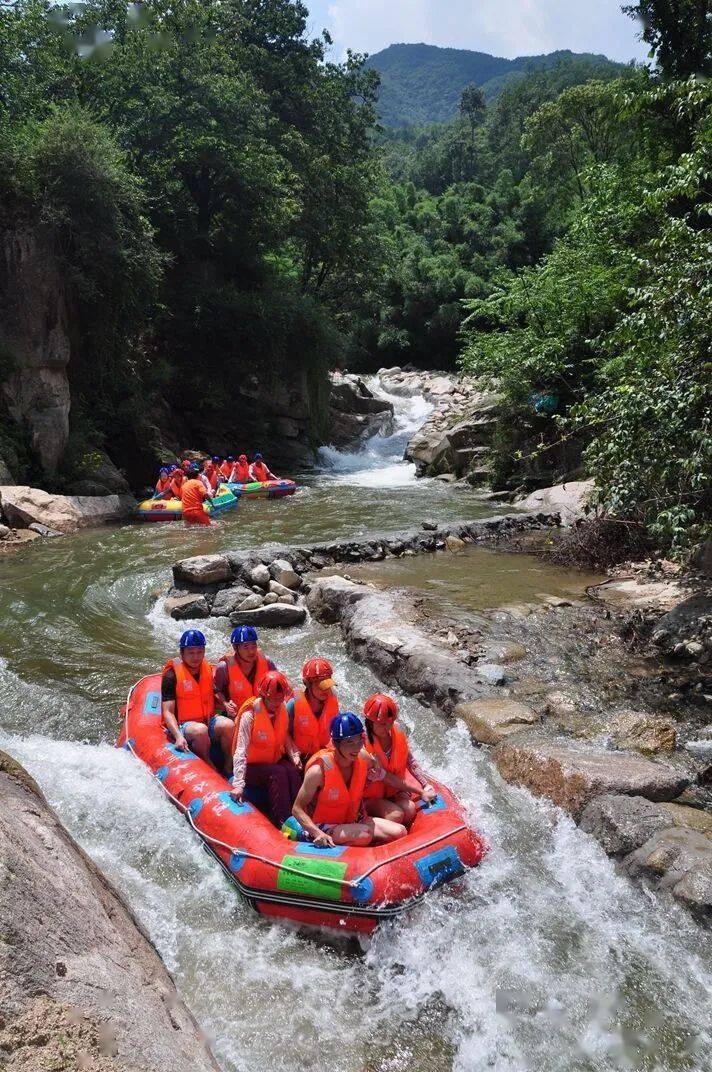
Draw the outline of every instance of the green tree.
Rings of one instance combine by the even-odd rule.
[[[639,0],[639,3],[623,5],[624,12],[642,23],[641,38],[651,46],[651,56],[656,58],[663,72],[672,78],[685,79],[691,75],[706,77],[712,76],[712,14],[710,10],[709,0]]]

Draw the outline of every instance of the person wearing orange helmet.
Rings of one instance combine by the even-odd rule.
[[[277,671],[269,671],[261,680],[257,690],[258,695],[245,702],[238,713],[235,723],[233,739],[233,786],[231,795],[234,800],[242,801],[246,787],[266,789],[274,822],[281,828],[290,815],[302,781],[302,760],[289,731],[289,720],[285,702],[290,693],[290,686],[284,675]]]
[[[365,701],[364,708],[366,731],[366,746],[385,773],[395,776],[405,787],[399,788],[387,784],[385,779],[371,780],[364,790],[364,804],[367,814],[409,826],[415,818],[417,809],[413,797],[418,796],[428,804],[436,798],[436,792],[413,756],[405,734],[396,722],[398,707],[396,701],[389,695],[378,693],[371,696]],[[406,782],[407,773],[411,774],[421,788],[409,787]]]
[[[303,690],[287,703],[287,709],[290,720],[290,729],[294,741],[304,761],[317,752],[328,746],[330,738],[330,727],[333,720],[339,712],[338,700],[334,691],[333,667],[329,661],[321,658],[312,658],[305,663],[302,669]]]

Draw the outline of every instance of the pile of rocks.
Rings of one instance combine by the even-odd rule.
[[[307,614],[298,599],[308,586],[303,580],[303,575],[339,564],[381,560],[462,547],[467,543],[484,542],[537,527],[558,524],[558,515],[516,514],[439,525],[426,521],[420,529],[391,533],[371,533],[360,538],[294,547],[281,545],[268,545],[255,551],[241,551],[218,555],[200,556],[177,562],[173,568],[173,582],[164,607],[176,620],[213,617],[228,617],[235,624],[274,626],[301,624]]]
[[[356,450],[364,440],[375,435],[390,435],[393,430],[394,409],[392,403],[375,397],[361,378],[355,375],[336,373],[332,374],[327,437],[329,443],[341,450]]]
[[[464,478],[472,485],[487,484],[490,478],[489,448],[496,425],[499,400],[496,395],[483,391],[476,381],[470,377],[395,369],[383,369],[378,374],[384,389],[391,393],[407,395],[420,394],[435,405],[433,413],[406,446],[406,459],[415,463],[417,476],[438,476],[445,480]]]
[[[659,619],[652,632],[652,643],[664,654],[704,667],[712,667],[712,597],[709,593],[700,592],[684,600]]]

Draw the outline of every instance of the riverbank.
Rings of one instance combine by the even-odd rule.
[[[51,1069],[89,1069],[93,1072],[207,1072],[219,1072],[196,1023],[180,997],[152,944],[118,893],[64,829],[33,779],[7,754],[0,751],[0,824],[2,969],[0,1043],[0,1063],[5,1072],[47,1072]]]

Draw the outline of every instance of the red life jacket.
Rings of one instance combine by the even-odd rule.
[[[272,479],[269,469],[264,462],[254,462],[251,467],[253,476],[255,481],[266,482]]]
[[[199,681],[195,678],[182,660],[170,660],[163,668],[163,675],[170,669],[174,670],[176,677],[176,718],[179,724],[191,721],[199,722],[207,725],[215,712],[215,705],[212,666],[204,659],[200,668]]]
[[[245,483],[250,483],[251,481],[249,464],[241,465],[237,462],[232,471],[231,478],[232,482]]]
[[[294,704],[293,730],[292,735],[296,746],[302,755],[310,756],[327,747],[330,740],[330,728],[332,720],[339,714],[338,700],[334,694],[330,693],[325,702],[320,717],[315,715],[304,690],[297,694]]]
[[[368,763],[360,754],[354,762],[348,787],[337,764],[333,749],[329,748],[320,751],[309,760],[306,770],[318,763],[322,770],[324,783],[317,795],[312,814],[312,818],[315,824],[337,825],[357,822],[364,794],[368,769]]]
[[[211,462],[210,466],[205,466],[203,472],[209,483],[212,492],[216,492],[218,488],[220,475],[218,469]]]
[[[185,483],[184,475],[180,471],[176,471],[172,476],[170,482],[170,488],[173,494],[173,497],[180,499],[182,488]]]
[[[368,750],[377,760],[387,773],[394,774],[403,779],[406,775],[409,750],[407,736],[394,724],[391,730],[392,739],[390,755],[387,756],[376,736],[372,742],[368,741],[366,746]],[[370,798],[379,798],[397,795],[398,790],[387,787],[384,780],[370,782],[365,791],[365,797]]]
[[[168,476],[158,479],[155,488],[156,493],[161,495],[169,489],[171,484],[170,476]]]
[[[229,680],[229,698],[239,706],[256,695],[261,682],[270,669],[269,662],[259,650],[252,681],[245,675],[238,663],[234,654],[225,655],[219,660],[227,665]]]
[[[223,477],[225,481],[229,480],[232,472],[233,467],[233,463],[225,461],[220,465],[219,474]]]
[[[247,764],[258,763],[277,764],[285,754],[289,720],[286,706],[282,704],[273,719],[260,698],[251,697],[241,708],[235,721],[235,728],[233,734],[233,755],[237,744],[241,719],[246,712],[251,712],[254,716],[246,759]]]
[[[203,485],[199,479],[190,479],[183,482],[180,493],[180,497],[183,503],[183,512],[187,513],[203,511],[204,508],[203,504],[207,494]]]

